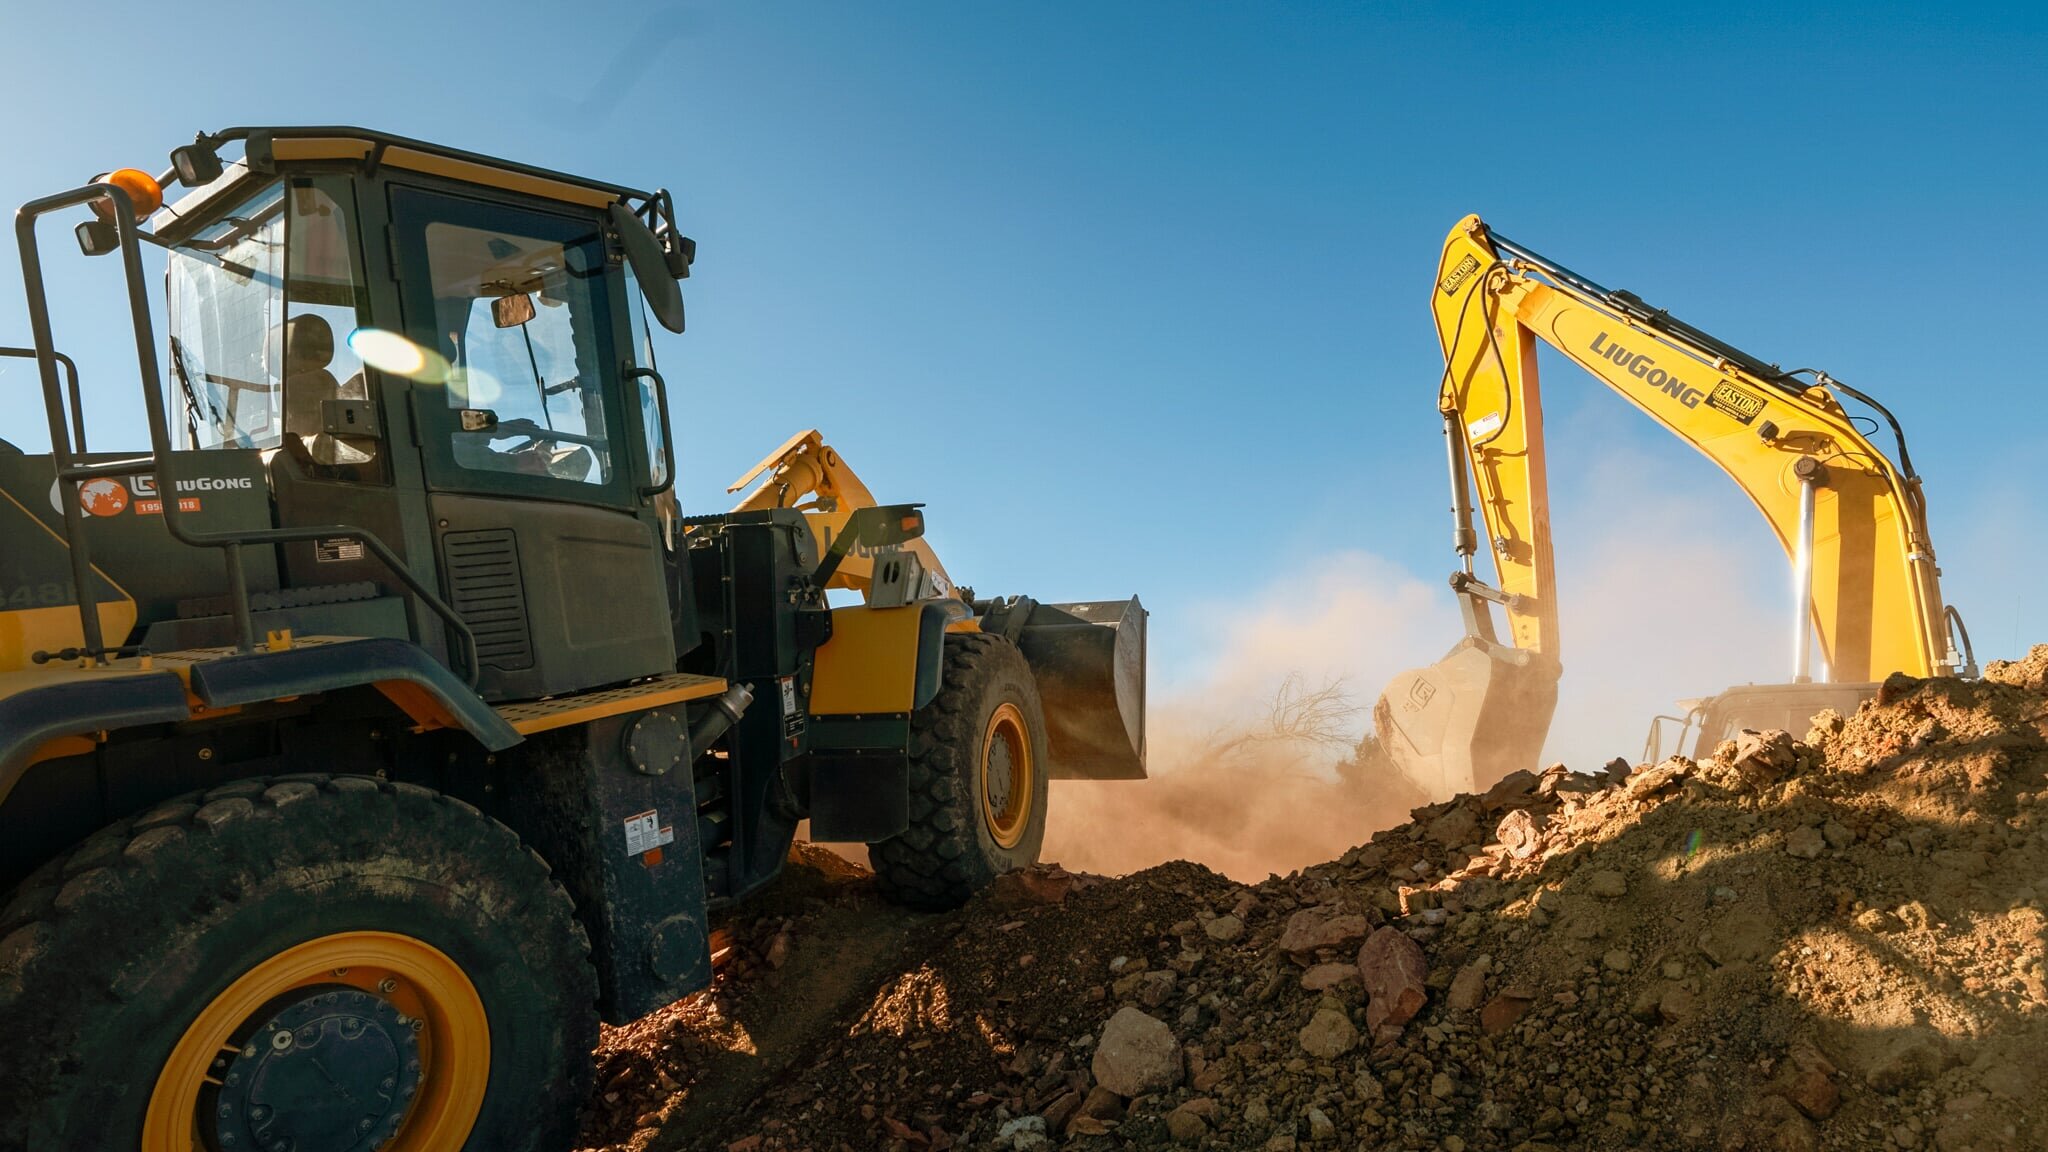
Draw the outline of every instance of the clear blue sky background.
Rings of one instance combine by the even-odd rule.
[[[1434,585],[1451,564],[1434,390],[1440,368],[1424,302],[1444,231],[1476,210],[1506,234],[1784,364],[1818,365],[1888,401],[1912,432],[1952,598],[1971,615],[1983,655],[2048,638],[2048,607],[2036,591],[2045,554],[2041,253],[2048,238],[2048,24],[2039,8],[1623,6],[1042,3],[576,4],[387,2],[111,6],[120,18],[13,0],[1,16],[2,203],[15,204],[118,165],[152,168],[195,130],[239,123],[357,123],[674,192],[701,255],[689,289],[691,330],[661,350],[677,402],[685,502],[696,511],[724,506],[723,485],[796,428],[821,426],[884,498],[928,501],[934,542],[962,582],[1049,599],[1145,594],[1162,683],[1215,653],[1216,620],[1235,603],[1359,549]],[[1577,540],[1649,558],[1671,544],[1725,546],[1754,583],[1717,594],[1776,614],[1788,579],[1760,523],[1726,480],[1567,366],[1552,362],[1553,453],[1569,644]],[[60,338],[87,369],[96,427],[138,429],[126,335],[103,261],[86,267],[57,235]],[[1681,647],[1718,628],[1676,580],[1670,599],[1643,609],[1642,638]],[[1,375],[11,430],[30,424],[30,377],[18,366]],[[1674,504],[1612,538],[1616,500],[1641,494]],[[0,282],[0,340],[26,342],[19,283]],[[1787,659],[1775,646],[1750,675],[1779,679]],[[1658,684],[1656,696],[1712,691],[1720,684]]]

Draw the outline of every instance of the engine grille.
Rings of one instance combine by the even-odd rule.
[[[442,539],[452,605],[475,634],[481,664],[507,670],[530,669],[534,660],[528,613],[518,559],[515,534],[510,528],[447,533]]]

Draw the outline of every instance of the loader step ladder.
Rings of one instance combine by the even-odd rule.
[[[495,710],[522,736],[627,713],[717,696],[728,688],[726,679],[685,673],[673,673],[621,688],[530,702],[501,705]]]

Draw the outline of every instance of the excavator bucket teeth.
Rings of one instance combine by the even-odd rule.
[[[1387,755],[1402,774],[1434,803],[1462,793],[1482,792],[1514,770],[1535,768],[1556,705],[1558,666],[1476,638],[1466,638],[1438,663],[1399,674],[1384,692],[1374,709],[1375,730]]]
[[[1137,779],[1145,778],[1145,611],[1135,596],[1129,600],[1035,605],[1015,639],[1031,668],[1039,690],[1049,739],[1050,778]]]

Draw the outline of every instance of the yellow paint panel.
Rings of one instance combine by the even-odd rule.
[[[383,153],[382,164],[525,194],[594,207],[605,207],[619,198],[612,192],[501,169],[478,163],[400,147],[389,147]]]
[[[592,721],[615,715],[716,696],[726,691],[728,684],[722,678],[676,673],[626,688],[581,694],[542,701],[503,705],[496,710],[520,734],[525,735]]]
[[[520,193],[595,207],[604,207],[619,198],[612,192],[400,146],[387,147],[380,158],[383,165],[455,179]],[[371,154],[371,141],[345,137],[280,137],[272,139],[272,156],[279,161],[348,159],[361,160]]]
[[[0,671],[16,671],[34,667],[32,656],[37,651],[56,651],[81,645],[83,641],[79,612],[75,604],[0,612]],[[103,635],[109,644],[121,644],[135,625],[137,613],[132,600],[101,603],[97,606]]]
[[[340,159],[361,159],[368,156],[372,146],[369,141],[357,138],[337,137],[286,137],[273,139],[271,147],[272,158],[282,161]]]
[[[838,715],[910,712],[913,708],[922,603],[896,608],[845,607],[833,610],[833,634],[827,644],[817,649],[810,708],[812,713]]]
[[[0,612],[0,672],[23,670],[32,666],[31,656],[38,651],[53,651],[84,644],[79,614],[76,605],[59,605]],[[98,606],[103,638],[110,646],[123,644],[136,623],[137,611],[134,601],[107,574],[96,566],[92,570],[122,597],[115,601],[102,601]],[[68,542],[4,491],[0,497],[17,509],[25,522],[56,541],[68,551]]]
[[[45,742],[30,754],[28,761],[31,765],[49,760],[88,754],[98,747],[97,741],[87,736],[74,735],[58,737]]]

